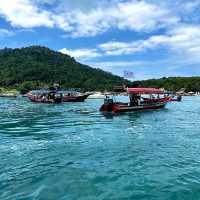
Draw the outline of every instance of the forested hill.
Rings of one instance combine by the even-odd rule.
[[[115,85],[129,84],[130,82],[120,77],[107,72],[84,65],[78,62],[73,58],[69,56],[49,49],[45,47],[35,46],[28,47],[19,49],[9,49],[7,48],[0,50],[0,87],[17,87],[22,88],[24,87],[30,89],[43,86],[52,84],[56,82],[62,86],[66,88],[83,88],[89,90],[98,90],[111,89]]]
[[[200,91],[200,77],[167,77],[169,78],[164,77],[163,78],[157,79],[152,79],[141,81],[134,81],[133,84],[134,87],[151,87],[160,88],[164,88],[171,91],[177,91],[183,88],[185,88],[187,92],[191,91],[195,92]]]

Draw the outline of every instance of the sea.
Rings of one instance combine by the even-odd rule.
[[[46,104],[34,103],[23,97],[13,98],[0,98],[0,200],[196,200],[200,199],[200,97],[184,97],[182,102],[171,102],[165,108],[160,110],[129,113],[114,115],[104,115],[99,112],[99,108],[104,99],[89,99],[81,103]]]

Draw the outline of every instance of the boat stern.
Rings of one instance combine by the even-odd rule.
[[[113,112],[114,110],[114,105],[115,105],[112,98],[107,97],[104,99],[104,103],[100,108],[100,112]]]

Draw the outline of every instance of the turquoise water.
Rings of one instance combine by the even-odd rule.
[[[0,98],[0,105],[0,196],[1,200],[75,200],[92,200],[96,199],[115,200],[137,199],[142,200],[186,200],[200,199],[200,97],[185,97],[182,103],[175,102],[168,105],[165,109],[154,111],[140,112],[114,116],[105,116],[97,111],[103,100],[88,100],[84,103],[68,103],[60,105],[48,105],[31,103],[22,98],[12,99]]]

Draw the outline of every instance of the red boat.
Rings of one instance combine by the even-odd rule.
[[[126,112],[144,110],[151,110],[158,109],[166,107],[164,106],[172,99],[169,96],[160,98],[160,94],[163,94],[163,91],[159,89],[153,88],[128,88],[127,91],[129,93],[130,103],[114,102],[112,98],[106,97],[103,104],[100,109],[101,112],[111,112],[115,113]],[[149,95],[149,98],[144,98],[140,96],[143,94]],[[156,99],[154,95],[158,95]]]

